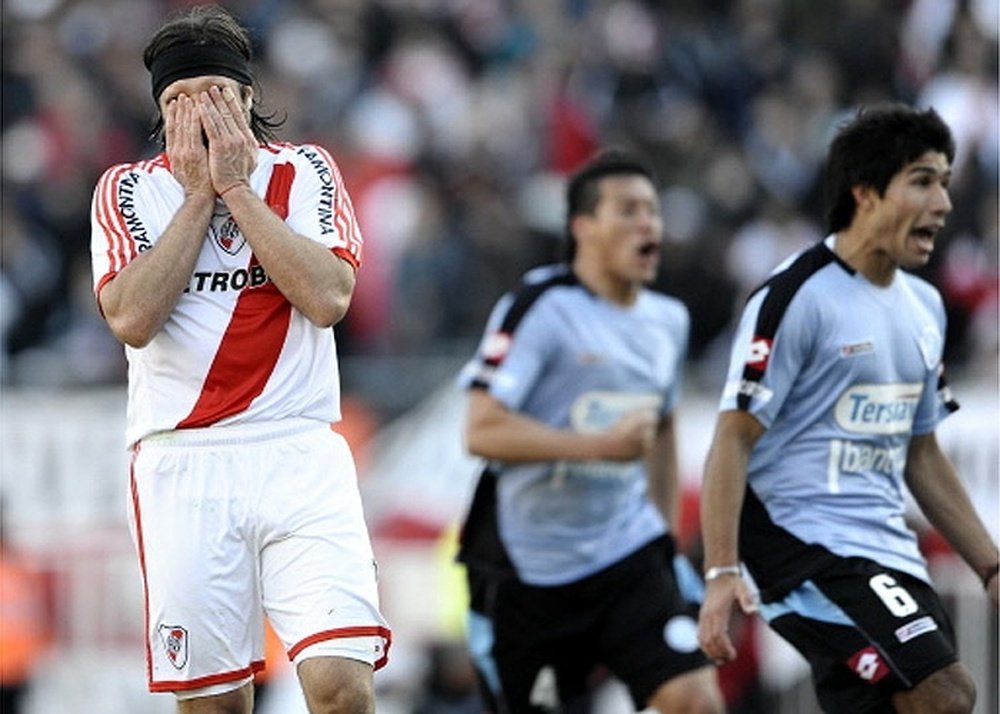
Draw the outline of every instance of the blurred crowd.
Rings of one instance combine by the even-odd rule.
[[[561,254],[563,183],[567,173],[599,146],[615,145],[640,152],[660,176],[667,242],[659,288],[683,299],[693,315],[692,361],[694,376],[717,374],[738,302],[787,254],[824,236],[820,202],[820,166],[831,131],[860,105],[890,98],[936,108],[955,130],[958,146],[952,184],[955,209],[926,274],[944,293],[949,313],[948,355],[953,371],[995,363],[997,344],[998,0],[835,0],[551,0],[232,0],[222,3],[244,19],[255,39],[264,106],[287,118],[282,138],[325,144],[340,164],[366,236],[366,255],[351,313],[337,331],[344,355],[416,355],[476,341],[490,305],[526,268]],[[89,265],[89,204],[96,179],[111,163],[147,157],[160,149],[148,139],[155,112],[140,51],[163,17],[191,3],[165,0],[4,0],[2,36],[2,251],[0,328],[4,384],[65,386],[120,382],[124,376],[124,358],[95,311]]]

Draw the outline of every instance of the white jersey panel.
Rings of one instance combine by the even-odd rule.
[[[288,417],[305,417],[330,422],[339,420],[339,383],[333,330],[314,326],[288,303],[266,276],[224,203],[219,199],[188,287],[165,325],[145,348],[125,347],[129,367],[129,387],[127,440],[132,443],[151,433],[179,428],[266,421]],[[260,147],[249,185],[298,233],[322,244],[356,267],[360,264],[362,240],[349,198],[335,163],[321,147],[274,144]],[[153,160],[110,168],[99,181],[92,205],[92,262],[96,292],[134,258],[157,243],[183,201],[183,190],[170,172],[165,154]]]

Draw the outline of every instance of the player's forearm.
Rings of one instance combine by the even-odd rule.
[[[974,571],[982,577],[983,573],[995,567],[1000,556],[998,549],[981,520],[952,464],[936,445],[927,448],[911,450],[907,464],[907,482],[911,492],[924,515]]]
[[[291,304],[301,312],[314,324],[321,327],[331,326],[343,319],[349,307],[355,283],[355,275],[353,267],[332,253],[329,248],[295,233],[266,203],[247,186],[241,186],[228,191],[223,197],[240,229],[269,278]]]
[[[647,459],[648,486],[650,499],[658,508],[672,529],[679,527],[681,493],[678,458],[672,416],[668,416],[664,420],[651,454]]]
[[[466,446],[470,453],[488,459],[512,462],[526,462],[600,459],[611,458],[618,440],[612,433],[587,434],[556,428],[511,409],[483,389],[474,389],[469,392],[468,412],[466,420]]]
[[[749,415],[736,411],[730,411],[720,415],[706,461],[700,499],[700,516],[705,557],[704,568],[735,565],[739,562],[739,523],[746,484],[749,458],[753,445],[763,432],[763,428]]]
[[[584,434],[553,428],[522,415],[509,413],[505,418],[481,419],[469,424],[466,432],[467,444],[470,453],[484,458],[512,462],[527,462],[598,459],[603,458],[602,435]]]
[[[701,524],[705,567],[733,565],[739,563],[738,526],[746,480],[746,460],[737,458],[729,447],[712,448],[707,459],[700,497]]]
[[[112,332],[121,342],[137,348],[145,346],[159,331],[166,322],[183,292],[188,286],[212,215],[214,195],[195,195],[187,198],[164,233],[153,247],[137,256],[102,287],[98,297],[102,312]]]

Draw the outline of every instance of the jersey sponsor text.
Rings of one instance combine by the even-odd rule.
[[[921,394],[921,384],[905,384],[865,385],[854,385],[841,396],[835,407],[835,417],[839,426],[846,430],[854,433],[887,435],[907,433],[911,430],[916,410]]]
[[[260,287],[268,283],[269,279],[263,267],[257,263],[246,268],[239,268],[229,271],[197,271],[192,276],[192,280],[184,292],[224,292],[232,290],[239,291],[249,288],[255,288]]]
[[[332,170],[320,153],[307,146],[303,146],[298,149],[298,153],[310,162],[321,182],[320,195],[317,208],[321,235],[327,235],[335,232],[333,198],[335,184]]]
[[[905,450],[902,445],[889,448],[877,446],[870,444],[845,440],[832,440],[830,449],[832,466],[840,472],[847,473],[877,472],[890,476],[903,466],[905,459]]]
[[[136,212],[134,196],[139,174],[133,171],[128,173],[122,177],[118,184],[117,193],[118,210],[127,227],[132,238],[135,242],[137,251],[142,252],[149,249],[152,244],[147,229]]]

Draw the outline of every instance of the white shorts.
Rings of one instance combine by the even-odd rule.
[[[297,420],[174,431],[145,438],[133,448],[130,525],[137,548],[143,581],[147,628],[146,655],[149,691],[182,693],[229,684],[239,686],[264,664],[264,614],[268,617],[293,662],[312,656],[342,656],[367,662],[377,669],[386,663],[391,634],[379,610],[375,562],[361,504],[353,458],[344,439],[327,425],[311,420]]]

